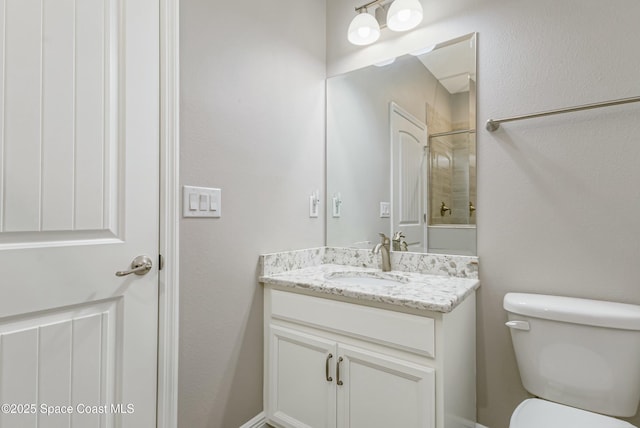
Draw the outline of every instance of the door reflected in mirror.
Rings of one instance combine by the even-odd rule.
[[[393,63],[382,67],[372,66],[327,79],[327,245],[371,249],[379,240],[379,233],[399,238],[393,250],[470,255],[476,255],[476,146],[475,142],[476,114],[476,33],[441,43],[424,53],[399,57]]]

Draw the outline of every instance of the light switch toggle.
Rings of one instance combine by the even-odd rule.
[[[188,195],[189,199],[189,210],[192,211],[197,211],[198,209],[198,195],[195,193],[191,193]]]
[[[209,208],[209,195],[203,194],[199,194],[200,202],[199,207],[200,211],[207,211]]]

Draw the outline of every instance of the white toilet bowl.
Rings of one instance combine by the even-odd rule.
[[[629,423],[618,419],[539,399],[527,399],[518,406],[513,413],[510,422],[509,428],[638,428]]]

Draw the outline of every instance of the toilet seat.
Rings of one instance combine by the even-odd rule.
[[[515,410],[512,415],[509,428],[567,428],[571,427],[590,428],[638,428],[629,423],[618,419],[539,399],[527,399],[521,403]]]

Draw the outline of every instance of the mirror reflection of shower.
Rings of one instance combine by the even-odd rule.
[[[401,56],[385,67],[369,66],[327,79],[327,188],[326,245],[372,249],[382,231],[390,237],[401,231],[409,252],[427,252],[441,254],[476,255],[475,208],[479,205],[475,191],[475,134],[469,130],[475,129],[475,88],[472,96],[468,87],[477,81],[476,64],[477,35],[473,33],[432,45],[428,49]],[[458,171],[466,161],[469,171]],[[437,136],[438,132],[448,132],[449,136]],[[462,103],[468,104],[464,109],[456,107]],[[467,134],[454,136],[453,132]]]
[[[429,139],[429,170],[430,200],[429,225],[472,225],[476,224],[475,205],[476,197],[475,132],[465,132],[457,134],[441,136]]]
[[[475,81],[470,73],[439,78],[440,83],[434,92],[433,100],[426,105],[426,117],[429,135],[429,225],[475,225],[476,177],[475,111]]]

